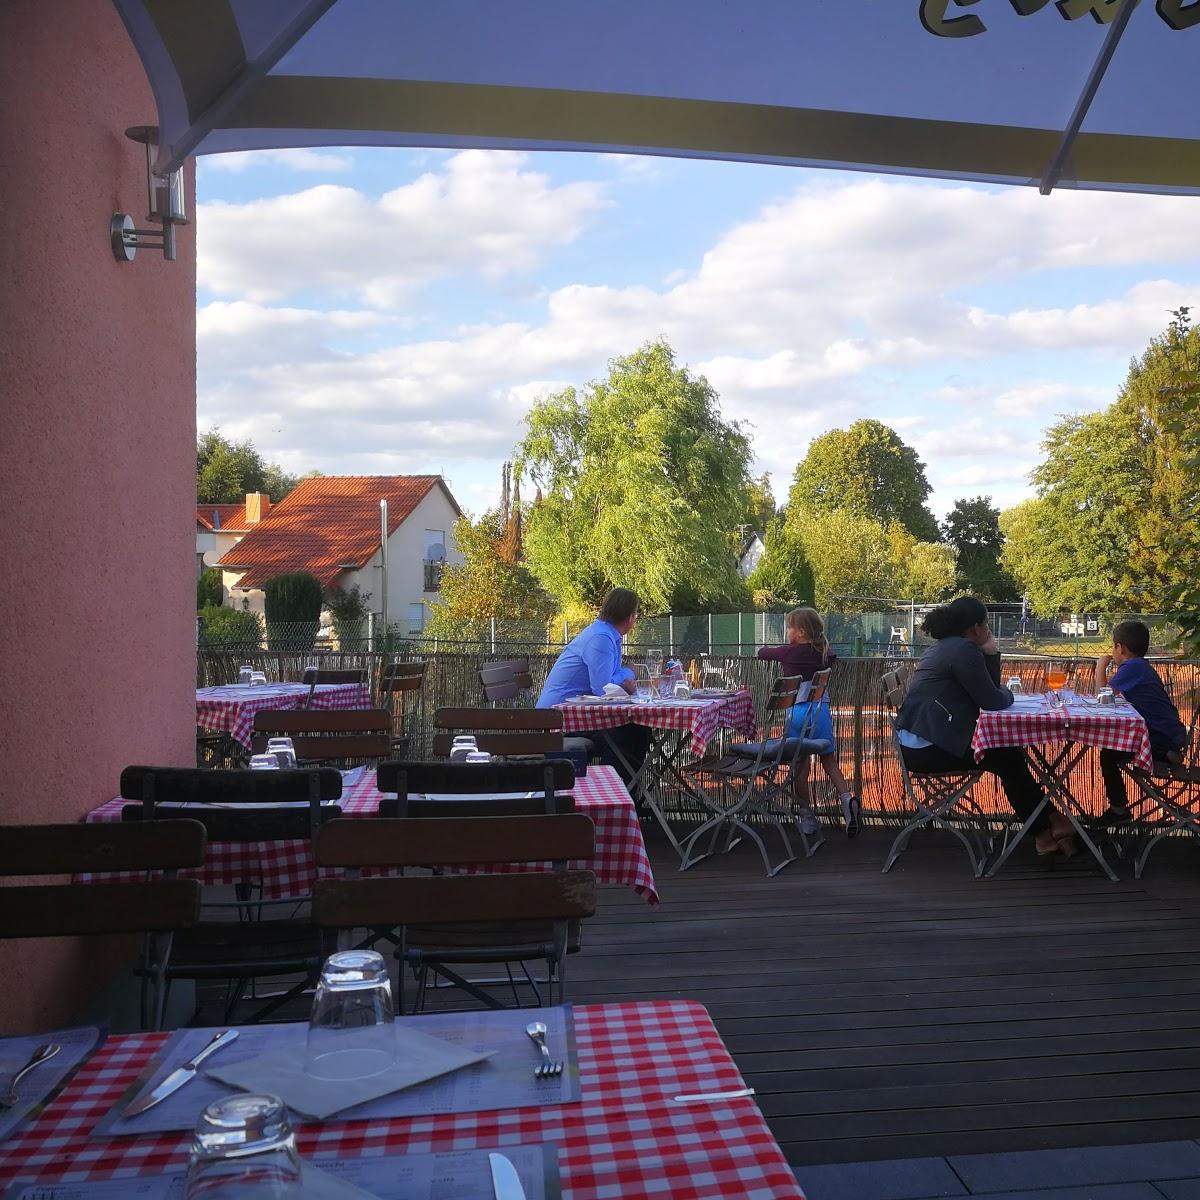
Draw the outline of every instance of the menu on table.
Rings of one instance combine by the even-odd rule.
[[[415,1030],[465,1050],[490,1056],[474,1065],[340,1111],[329,1119],[336,1121],[421,1116],[440,1113],[475,1112],[570,1103],[580,1099],[578,1062],[572,1008],[568,1006],[543,1009],[507,1009],[433,1014],[398,1019],[398,1030],[411,1023]],[[208,1065],[217,1068],[269,1054],[287,1053],[304,1059],[308,1026],[300,1023],[239,1027],[239,1038],[209,1058],[195,1078],[155,1106],[132,1118],[121,1117],[121,1110],[202,1049],[212,1037],[212,1029],[177,1029],[122,1097],[92,1130],[93,1136],[126,1136],[192,1129],[200,1111],[210,1102],[238,1091],[204,1073]],[[541,1055],[524,1030],[535,1019],[547,1025],[546,1041],[552,1055],[565,1063],[559,1077],[538,1080],[533,1074]]]
[[[493,1195],[488,1149],[430,1154],[356,1158],[318,1156],[305,1161],[305,1195],[334,1198],[364,1194],[382,1200],[470,1200]],[[17,1182],[6,1192],[4,1200],[146,1200],[183,1200],[184,1176],[181,1172],[159,1176],[46,1184]],[[551,1143],[499,1147],[494,1153],[502,1153],[515,1167],[528,1200],[559,1200],[561,1193],[557,1147]]]

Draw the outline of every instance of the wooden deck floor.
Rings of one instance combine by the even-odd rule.
[[[600,911],[588,927],[584,952],[571,962],[571,999],[578,1003],[689,996],[707,1006],[793,1165],[1194,1138],[1200,1130],[1200,926],[1200,852],[1186,846],[1159,847],[1143,881],[1114,884],[1078,861],[1049,870],[1019,853],[997,881],[975,882],[958,847],[932,834],[918,840],[887,877],[879,872],[891,834],[874,828],[852,843],[834,834],[813,859],[795,862],[772,880],[762,875],[757,857],[747,845],[680,874],[665,842],[649,839],[663,905],[655,910],[625,889],[602,888]]]

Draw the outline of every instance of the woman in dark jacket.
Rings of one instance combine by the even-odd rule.
[[[937,643],[922,656],[897,717],[898,739],[906,765],[913,773],[983,768],[999,778],[1012,809],[1024,823],[1042,800],[1042,792],[1031,774],[1022,748],[1002,747],[987,750],[977,764],[970,748],[980,710],[1000,711],[1013,705],[1013,694],[1000,684],[1000,654],[981,601],[967,595],[929,612],[922,626]],[[1077,852],[1069,822],[1048,805],[1031,828],[1038,854],[1047,855],[1060,851],[1069,857]]]

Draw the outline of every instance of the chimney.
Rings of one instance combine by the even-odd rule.
[[[268,513],[270,506],[270,500],[268,495],[261,493],[247,493],[245,499],[246,524],[250,526],[258,524]]]

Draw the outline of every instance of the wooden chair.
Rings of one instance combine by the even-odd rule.
[[[299,764],[318,765],[336,763],[348,765],[366,760],[379,761],[388,757],[391,749],[391,715],[384,709],[359,710],[265,710],[255,713],[252,746],[256,753],[264,749],[269,737],[288,736],[292,738]]]
[[[802,814],[797,811],[790,786],[800,758],[830,752],[831,743],[810,737],[818,705],[823,699],[831,672],[825,669],[808,682],[795,675],[775,678],[764,707],[762,726],[766,736],[754,741],[730,744],[723,754],[699,761],[684,770],[716,782],[716,789],[706,789],[713,814],[685,839],[681,869],[685,869],[713,853],[720,833],[726,831],[726,852],[738,845],[740,834],[749,837],[758,848],[768,876],[773,876],[796,858],[785,825],[794,823],[808,858],[824,843],[818,825],[816,834],[806,833],[799,820]],[[785,856],[774,866],[757,826],[772,825],[781,839]],[[810,699],[809,720],[799,735],[788,735],[792,706]],[[704,835],[711,835],[707,850],[699,854],[695,851]],[[739,792],[731,805],[723,803],[731,790]]]
[[[332,669],[309,667],[304,670],[301,681],[310,688],[304,703],[304,709],[310,709],[317,685],[334,685],[357,684],[365,686],[369,677],[367,668],[345,669]]]
[[[203,825],[209,844],[220,842],[256,843],[287,840],[309,842],[310,851],[323,824],[342,816],[341,806],[331,803],[341,797],[341,775],[333,769],[284,771],[200,770],[130,766],[121,773],[121,797],[133,801],[122,809],[122,820],[151,828],[180,813]],[[261,977],[302,974],[301,980],[278,994],[258,998],[266,1002],[249,1020],[262,1020],[316,982],[327,948],[307,909],[309,894],[264,901],[248,884],[237,887],[235,900],[214,897],[210,888],[204,898],[201,920],[176,937],[162,975],[168,988],[172,979],[228,980],[225,1020],[229,1021],[248,983]],[[280,918],[263,914],[278,909],[286,910]]]
[[[887,873],[910,844],[913,833],[925,827],[946,829],[962,844],[968,855],[975,878],[982,878],[992,846],[991,822],[997,819],[984,812],[971,793],[984,776],[982,770],[970,771],[963,769],[932,772],[917,772],[908,770],[897,736],[896,716],[906,696],[913,671],[912,665],[906,664],[886,672],[881,678],[882,698],[890,716],[896,753],[904,790],[914,812],[892,844],[881,872]]]
[[[389,711],[392,721],[390,754],[394,757],[404,757],[408,755],[411,741],[411,734],[408,728],[410,704],[414,707],[419,705],[423,689],[427,665],[426,661],[393,662],[384,668],[380,678],[380,696],[384,707]]]
[[[474,735],[479,749],[495,754],[508,755],[541,755],[564,751],[563,715],[559,709],[457,708],[443,707],[435,711],[433,723],[434,731],[432,750],[435,756],[444,757],[449,754],[454,735],[468,733]]]
[[[165,973],[173,939],[198,921],[202,889],[198,880],[177,878],[176,871],[204,865],[206,836],[202,823],[176,818],[140,828],[109,823],[86,824],[6,826],[0,829],[0,877],[53,876],[115,872],[162,872],[162,877],[127,883],[36,883],[0,887],[0,939],[134,933],[146,934],[138,972],[142,981],[142,1024],[160,1028],[166,999]]]
[[[479,673],[485,703],[492,704],[521,699],[528,699],[533,687],[533,682],[527,657],[485,664]]]
[[[545,961],[551,1004],[565,1002],[570,929],[595,911],[595,876],[590,870],[566,870],[567,860],[591,858],[594,852],[594,824],[579,813],[529,816],[480,816],[333,822],[322,831],[316,857],[321,867],[349,869],[510,864],[553,861],[556,869],[492,874],[439,874],[420,876],[319,879],[314,892],[314,915],[319,926],[344,931],[399,923],[398,959],[413,970],[418,982],[413,1012],[423,1008],[429,971],[435,971],[491,1007],[504,1007],[496,999],[449,967],[449,963]],[[462,931],[489,935],[486,946],[459,944]],[[404,1011],[402,970],[398,1007]],[[443,944],[432,947],[425,941],[431,934]],[[516,932],[523,940],[508,941]]]
[[[575,799],[569,792],[575,778],[571,762],[564,760],[536,762],[464,763],[392,762],[381,764],[378,774],[379,789],[386,793],[378,808],[379,816],[421,818],[561,814],[575,812]],[[520,1001],[510,963],[516,962],[536,998],[542,994],[519,953],[510,958],[501,957],[511,946],[526,947],[543,943],[549,935],[544,927],[497,928],[478,926],[409,930],[409,948],[423,951],[426,961],[421,969],[413,967],[422,1005],[430,973],[436,984],[440,978],[489,1004],[495,1000],[483,987],[508,984],[516,1004]],[[503,979],[467,980],[446,965],[451,961],[458,964],[504,962],[506,974]],[[577,953],[582,944],[582,926],[574,921],[568,927],[566,953]],[[383,929],[374,934],[396,942],[391,930]]]
[[[379,790],[385,794],[378,807],[380,817],[443,816],[453,813],[464,815],[524,815],[572,812],[575,808],[574,798],[569,793],[576,779],[571,762],[562,759],[539,762],[466,763],[391,761],[380,764],[377,774]],[[430,794],[462,797],[450,800],[428,800]]]

